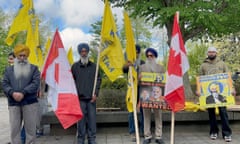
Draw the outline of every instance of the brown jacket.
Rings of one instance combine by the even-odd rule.
[[[200,67],[199,75],[208,75],[220,73],[224,73],[228,72],[228,70],[227,66],[224,62],[217,58],[216,59],[212,61],[207,58],[206,58],[203,63]]]

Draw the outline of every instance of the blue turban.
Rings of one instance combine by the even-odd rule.
[[[139,54],[141,52],[141,48],[140,45],[136,44],[135,46],[136,48],[136,52]]]
[[[86,43],[80,43],[77,48],[78,48],[78,53],[81,53],[81,51],[84,47],[87,51],[88,53],[89,51],[89,45]]]
[[[150,52],[157,58],[158,56],[158,54],[156,50],[152,48],[148,48],[145,53],[145,54],[147,58],[147,53]]]

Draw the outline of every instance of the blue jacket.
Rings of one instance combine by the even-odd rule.
[[[3,90],[8,99],[8,102],[9,106],[20,106],[30,104],[37,102],[37,94],[39,89],[40,81],[40,73],[37,66],[35,66],[31,64],[30,69],[30,74],[28,77],[24,77],[20,79],[17,80],[14,75],[14,70],[13,66],[10,66],[5,69],[5,72],[3,77],[2,84]],[[23,93],[24,97],[20,102],[15,101],[12,95],[15,92],[19,92]]]

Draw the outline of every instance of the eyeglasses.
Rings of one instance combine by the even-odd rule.
[[[151,54],[147,55],[147,57],[153,57],[153,55],[149,55]]]

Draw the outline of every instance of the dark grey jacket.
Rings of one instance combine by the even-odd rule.
[[[96,64],[90,62],[86,65],[84,65],[79,61],[73,64],[71,69],[75,83],[79,98],[81,100],[85,99],[86,100],[90,100],[92,97],[93,88],[94,84],[96,68]],[[95,93],[97,97],[99,92],[101,81],[101,77],[100,79],[99,73],[98,75],[95,92]]]
[[[30,69],[30,75],[27,77],[22,78],[18,80],[15,78],[14,74],[14,70],[13,66],[10,66],[5,69],[5,72],[3,77],[2,84],[3,90],[5,94],[8,98],[8,102],[9,106],[20,106],[30,104],[37,102],[37,94],[39,89],[40,81],[40,73],[37,66],[35,66],[31,64]],[[23,93],[24,97],[20,102],[15,101],[13,97],[12,96],[13,92],[19,92]]]

